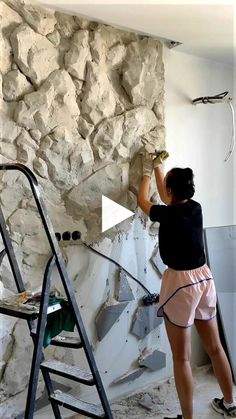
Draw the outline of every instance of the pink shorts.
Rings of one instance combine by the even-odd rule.
[[[159,307],[157,313],[157,317],[165,317],[172,323],[181,327],[189,327],[194,323],[194,319],[203,320],[208,320],[214,318],[216,315],[216,293],[214,281],[209,267],[206,264],[201,267],[193,270],[179,271],[170,268],[166,269],[163,275],[160,296]]]

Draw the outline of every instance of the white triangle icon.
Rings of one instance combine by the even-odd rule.
[[[131,211],[120,205],[103,195],[102,196],[102,232],[103,232],[109,229],[117,224],[134,215],[135,214]]]

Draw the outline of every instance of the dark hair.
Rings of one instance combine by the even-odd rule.
[[[192,198],[195,192],[195,188],[194,181],[193,182],[194,175],[192,169],[188,168],[173,168],[168,174],[166,181],[166,187],[171,189],[171,191],[176,198],[181,200],[188,199]]]

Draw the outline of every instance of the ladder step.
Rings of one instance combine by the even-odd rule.
[[[83,346],[82,342],[80,341],[79,337],[70,336],[61,334],[56,336],[51,340],[50,345],[61,347],[65,347],[75,349],[82,348]],[[36,336],[36,329],[32,329],[30,333],[32,337]]]
[[[93,418],[105,418],[105,414],[101,406],[99,406],[79,400],[75,398],[69,394],[57,391],[53,392],[49,397],[50,400],[54,401],[58,404],[75,412],[83,414],[86,416]]]
[[[11,302],[12,300],[12,296],[8,297],[10,298],[5,298],[2,300],[0,300],[0,313],[3,314],[27,320],[32,320],[36,319],[39,315],[39,304],[38,306],[34,306],[27,304],[20,304],[20,305]],[[49,306],[47,312],[49,314],[62,308],[60,304],[56,302],[56,304]]]
[[[90,372],[83,370],[82,370],[77,367],[73,366],[54,360],[49,360],[41,363],[41,369],[46,369],[47,371],[63,377],[68,378],[81,383],[87,385],[91,386],[95,384],[93,376]]]
[[[56,346],[60,347],[77,348],[82,348],[83,346],[82,342],[80,341],[79,337],[72,337],[64,335],[58,335],[52,339],[50,344]]]
[[[9,305],[4,303],[3,301],[0,301],[0,313],[3,314],[19,318],[27,320],[33,320],[37,318],[39,314],[38,311],[39,310],[30,310],[22,306],[18,307],[12,305],[12,306]]]

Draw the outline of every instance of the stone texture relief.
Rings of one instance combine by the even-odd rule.
[[[81,230],[83,240],[87,243],[98,242],[106,237],[113,239],[119,232],[118,228],[101,235],[101,194],[106,195],[132,210],[136,208],[136,194],[141,175],[141,161],[139,152],[143,147],[161,149],[165,142],[164,113],[164,71],[161,45],[159,41],[72,16],[39,7],[25,0],[3,0],[0,4],[1,32],[0,37],[0,115],[1,119],[0,140],[0,163],[16,161],[25,164],[35,172],[42,188],[47,207],[56,231]],[[49,254],[49,249],[26,181],[18,173],[0,173],[1,204],[26,281],[26,286],[36,286],[41,282],[42,272]],[[16,344],[24,327],[21,323],[3,318],[3,330],[9,330],[0,336],[1,352],[0,376],[4,375],[4,394],[16,393],[23,390],[26,384],[25,376],[17,379],[13,377],[12,372],[19,360],[16,354],[24,350],[15,346],[23,344],[29,350],[30,341]],[[1,296],[13,292],[9,264],[5,261],[0,267]]]

